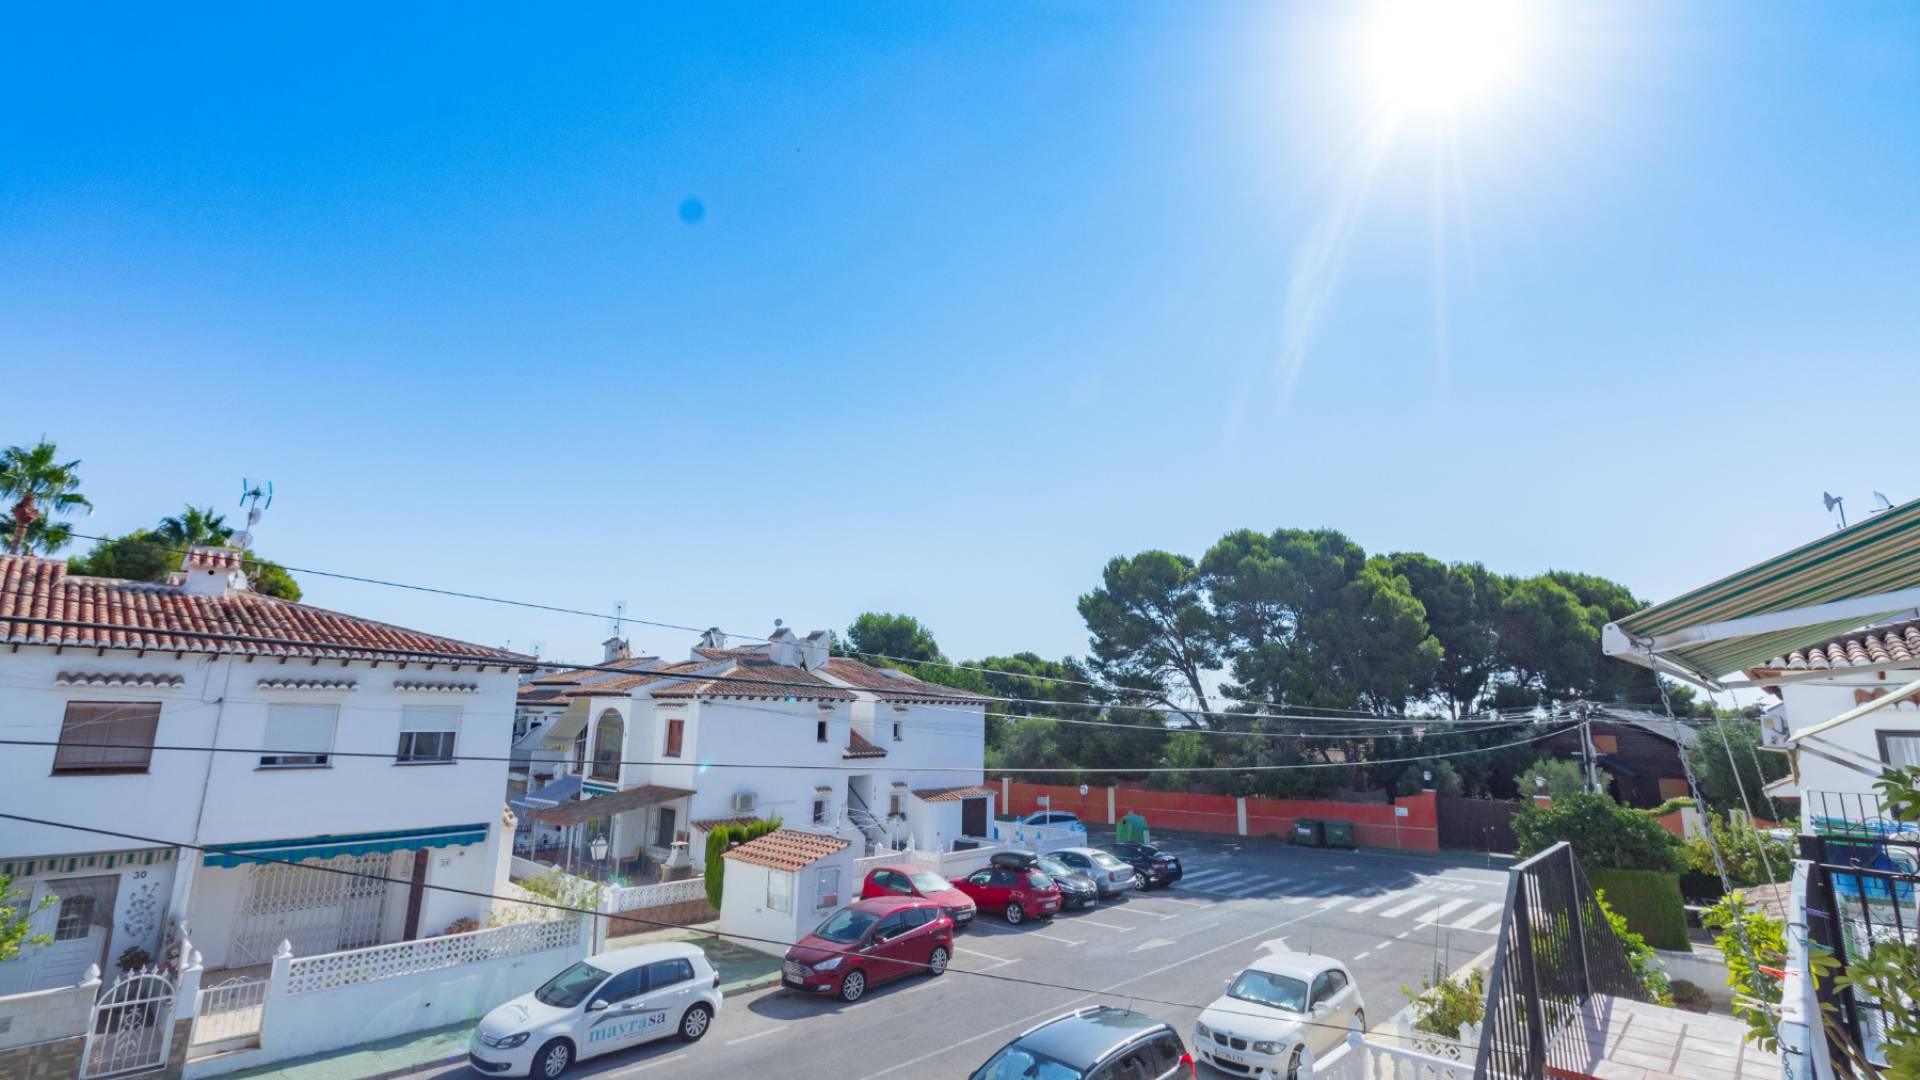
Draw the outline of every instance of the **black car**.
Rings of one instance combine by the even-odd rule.
[[[1178,856],[1147,844],[1131,843],[1115,843],[1105,849],[1133,867],[1140,877],[1143,889],[1158,885],[1165,886],[1182,879],[1183,870]]]
[[[1065,909],[1077,909],[1097,903],[1100,898],[1099,889],[1091,878],[1053,856],[1040,856],[1036,867],[1055,882],[1062,894],[1062,904]]]
[[[1193,1060],[1173,1027],[1147,1015],[1108,1005],[1087,1006],[1032,1028],[1013,1040],[972,1073],[969,1080],[1025,1080],[1043,1076],[1120,1077],[1141,1080],[1192,1080],[1197,1074]]]

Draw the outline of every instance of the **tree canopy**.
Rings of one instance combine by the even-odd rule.
[[[944,659],[930,630],[916,618],[902,614],[866,612],[857,617],[847,631],[844,653],[911,662],[917,662]]]
[[[1604,795],[1576,794],[1554,800],[1550,807],[1524,806],[1511,820],[1521,857],[1533,855],[1563,840],[1573,844],[1583,866],[1666,871],[1680,869],[1682,855],[1681,842],[1645,812],[1620,806]]]
[[[0,499],[12,503],[7,514],[0,522],[0,536],[12,553],[54,553],[72,541],[72,525],[54,520],[80,509],[91,509],[93,504],[80,494],[79,460],[61,462],[56,444],[43,440],[30,447],[11,446],[0,452]]]
[[[213,509],[186,506],[181,514],[164,518],[154,529],[142,529],[97,542],[87,553],[69,559],[68,573],[140,581],[163,582],[182,565],[187,548],[198,545],[218,545],[226,542],[234,532]],[[241,565],[253,592],[297,602],[303,595],[296,581],[283,566],[247,551]]]

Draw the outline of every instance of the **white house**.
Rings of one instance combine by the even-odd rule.
[[[1873,782],[1885,768],[1920,765],[1920,700],[1905,699],[1833,725],[1829,723],[1920,678],[1920,619],[1907,619],[1864,628],[1791,653],[1749,673],[1780,701],[1763,720],[1766,747],[1790,754],[1793,772],[1768,789],[1773,796],[1800,798],[1804,823],[1817,817],[1872,817]]]
[[[235,550],[196,547],[172,584],[68,576],[64,560],[0,554],[0,701],[13,744],[0,749],[7,789],[3,811],[102,832],[0,819],[0,869],[36,902],[53,897],[37,921],[54,940],[0,965],[0,994],[71,984],[92,963],[110,974],[129,948],[165,960],[170,921],[185,922],[208,967],[266,964],[283,939],[301,956],[440,933],[458,919],[485,919],[502,857],[504,761],[455,760],[461,752],[498,756],[512,723],[517,673],[529,659],[507,652],[251,593]],[[441,885],[475,891],[470,897],[428,888]]]
[[[741,944],[777,955],[814,929],[832,912],[857,898],[860,882],[853,848],[846,839],[810,831],[781,829],[741,844],[727,852],[720,921],[727,933],[736,934]]]
[[[939,851],[990,834],[995,793],[983,783],[986,698],[831,654],[825,630],[803,637],[779,626],[766,644],[731,648],[719,630],[706,631],[686,661],[597,674],[567,690],[567,707],[545,727],[544,746],[570,755],[569,767],[585,772],[581,803],[531,811],[533,820],[560,827],[610,830],[609,858],[631,867],[636,859],[653,867],[669,857],[674,841],[686,841],[692,863],[703,863],[705,834],[721,822],[774,817],[791,826],[859,838],[863,849],[906,846]]]

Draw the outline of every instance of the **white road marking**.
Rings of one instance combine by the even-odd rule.
[[[784,1026],[774,1027],[748,1035],[729,1040],[724,1044],[730,1046],[786,1031],[788,1027]]]
[[[1025,932],[1024,936],[1035,937],[1062,943],[1069,947],[1074,947],[1084,944],[1084,940],[1074,940],[1035,930]]]
[[[1412,931],[1404,931],[1395,936],[1395,940],[1405,939],[1411,935]]]
[[[1241,872],[1227,875],[1198,886],[1187,885],[1193,891],[1212,893],[1224,893],[1231,883],[1236,884],[1255,878],[1265,876]],[[1182,884],[1188,884],[1184,879]]]
[[[1350,906],[1347,910],[1353,913],[1363,913],[1383,904],[1394,898],[1398,894],[1370,888],[1369,893],[1373,894],[1371,898]]]
[[[1236,898],[1245,897],[1255,892],[1270,892],[1291,884],[1291,879],[1261,877],[1230,890],[1224,890],[1225,895]]]
[[[1353,958],[1356,961],[1364,959],[1371,954],[1373,950],[1364,950],[1355,954]]]
[[[1411,899],[1382,912],[1379,917],[1384,918],[1397,918],[1414,909],[1433,902],[1433,897],[1422,895],[1416,895]]]
[[[1209,868],[1186,873],[1183,877],[1183,882],[1191,882],[1208,879],[1230,874],[1231,870],[1224,868]]]
[[[1136,928],[1112,923],[1100,922],[1089,918],[1081,917],[1073,920],[1073,925],[1078,926],[1085,925],[1123,932],[1129,932]]]
[[[1503,910],[1504,904],[1496,902],[1482,904],[1472,913],[1459,919],[1453,925],[1458,928],[1471,929],[1479,929],[1474,924],[1480,923],[1489,916],[1499,913]]]
[[[1156,918],[1164,921],[1179,917],[1179,913],[1156,912],[1130,903],[1126,905],[1108,906],[1099,909],[1102,913],[1133,915]]]
[[[1312,899],[1325,896],[1339,891],[1343,887],[1337,883],[1325,883],[1314,888],[1306,890],[1295,896],[1287,898],[1285,902],[1289,904],[1302,904]]]
[[[673,1053],[646,1062],[618,1069],[603,1075],[616,1076],[635,1073],[670,1063],[682,1061],[685,1057],[685,1053]]]
[[[1417,916],[1415,921],[1423,925],[1436,923],[1451,912],[1468,904],[1468,900],[1450,900]]]

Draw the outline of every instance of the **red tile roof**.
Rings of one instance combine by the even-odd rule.
[[[623,696],[630,693],[634,688],[670,679],[681,678],[693,673],[711,669],[716,665],[710,661],[688,661],[669,665],[655,670],[618,675],[568,691],[571,697],[612,696]]]
[[[531,657],[244,591],[218,596],[191,596],[171,585],[68,575],[65,560],[32,556],[0,555],[0,643],[207,653],[373,660],[410,660],[525,665]]]
[[[877,746],[864,737],[856,730],[849,730],[849,744],[843,755],[844,759],[865,758],[879,758],[887,756],[887,752],[884,748]]]
[[[849,846],[849,842],[838,837],[789,829],[780,829],[725,851],[724,858],[785,871],[797,870],[827,856],[837,853]]]
[[[689,822],[691,828],[698,831],[709,832],[723,825],[756,820],[755,816],[750,814],[722,817],[695,819]]]
[[[613,671],[621,671],[658,663],[659,657],[639,657],[612,661],[594,668],[575,668],[543,673],[528,681],[530,685],[551,686],[575,685],[592,678],[606,675]]]
[[[1792,671],[1823,670],[1835,668],[1909,665],[1920,659],[1920,618],[1859,630],[1803,651],[1797,651],[1768,663],[1764,669]]]
[[[856,696],[843,688],[832,686],[802,668],[778,664],[755,657],[733,656],[733,665],[710,679],[695,678],[653,693],[654,698],[738,698],[814,700],[821,701],[854,700]]]
[[[994,795],[998,793],[997,789],[988,784],[932,789],[919,789],[912,792],[915,797],[930,803],[955,802],[967,799]]]
[[[873,693],[882,701],[902,703],[958,703],[962,704],[985,703],[992,699],[967,691],[938,685],[893,669],[880,669],[853,659],[837,657],[828,661],[825,669],[828,674],[848,684]]]

